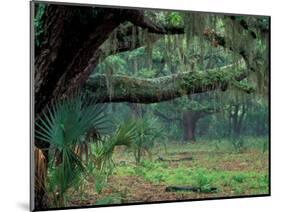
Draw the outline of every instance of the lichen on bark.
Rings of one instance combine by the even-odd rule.
[[[111,87],[114,91],[112,94],[108,88],[107,81],[107,76],[103,74],[94,75],[88,80],[86,88],[89,93],[96,98],[97,102],[121,102],[152,103],[170,100],[179,97],[196,93],[200,93],[218,89],[224,89],[228,84],[237,82],[237,78],[240,78],[245,72],[245,64],[241,64],[238,66],[233,64],[217,69],[213,69],[206,71],[200,71],[192,72],[188,71],[152,79],[147,79],[135,77],[131,77],[122,75],[111,75]],[[248,93],[248,87],[244,86],[240,86],[239,89],[245,89]]]

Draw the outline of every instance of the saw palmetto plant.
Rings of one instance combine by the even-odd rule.
[[[137,136],[137,131],[136,127],[137,125],[135,121],[128,121],[127,123],[121,124],[118,126],[115,132],[112,136],[105,136],[100,140],[94,143],[93,142],[92,149],[93,149],[92,154],[93,161],[95,165],[96,169],[101,170],[106,162],[113,160],[112,159],[112,155],[116,146],[124,145],[125,146],[129,146],[133,143]]]
[[[137,137],[135,141],[133,142],[132,147],[133,152],[136,164],[139,164],[143,155],[147,154],[151,156],[151,150],[153,146],[154,146],[156,141],[160,139],[163,133],[163,131],[161,127],[157,125],[157,118],[150,118],[147,116],[142,119],[137,120]]]
[[[79,177],[86,170],[82,158],[83,152],[88,159],[89,150],[88,144],[85,140],[86,134],[90,131],[94,131],[97,135],[103,132],[106,128],[106,120],[104,112],[104,107],[97,104],[94,100],[82,95],[77,95],[55,103],[52,107],[49,107],[38,120],[36,124],[38,128],[36,132],[36,138],[41,140],[50,144],[49,151],[51,158],[49,165],[51,168],[49,174],[49,183],[49,188],[57,205],[64,206],[65,194],[68,189]]]
[[[107,180],[108,176],[112,173],[114,167],[114,163],[112,157],[115,147],[123,145],[124,146],[130,147],[133,143],[137,136],[137,131],[136,127],[137,127],[136,121],[131,120],[125,123],[118,125],[116,130],[112,136],[105,136],[100,140],[92,144],[92,153],[91,155],[92,161],[90,161],[94,166],[92,173],[94,176],[96,190],[99,194],[101,192],[102,186],[100,185],[104,185]]]

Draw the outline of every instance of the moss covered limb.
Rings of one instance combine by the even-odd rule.
[[[231,85],[237,90],[238,90],[248,93],[248,94],[253,92],[257,89],[252,85],[242,81],[236,81],[236,80],[232,82]]]
[[[204,37],[211,42],[214,47],[220,46],[225,48],[241,56],[244,60],[247,65],[248,69],[255,72],[257,68],[255,64],[250,62],[251,55],[251,51],[244,45],[235,45],[235,43],[227,43],[227,41],[229,38],[216,32],[216,31],[209,29],[205,29],[204,32]]]
[[[132,77],[120,75],[114,75],[107,79],[106,75],[96,75],[88,80],[87,85],[87,90],[96,98],[98,102],[123,102],[142,103],[146,104],[160,102],[169,100],[183,96],[210,91],[210,90],[221,89],[225,89],[227,85],[234,81],[242,75],[244,75],[244,68],[238,68],[233,65],[229,65],[222,68],[206,71],[184,72],[163,77],[148,79]],[[111,84],[108,86],[108,81]]]

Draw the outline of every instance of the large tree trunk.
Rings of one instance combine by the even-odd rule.
[[[34,193],[35,203],[34,205],[35,209],[39,210],[42,209],[46,209],[49,207],[48,202],[48,197],[46,193],[46,180],[47,176],[48,160],[48,151],[47,149],[43,150],[36,148],[35,149],[34,155],[35,159],[35,174],[35,178],[34,186],[35,184]]]
[[[196,140],[195,133],[196,127],[198,120],[202,117],[200,111],[194,111],[191,110],[183,112],[182,118],[183,136],[183,140],[186,142],[195,142]]]
[[[195,123],[189,118],[185,118],[183,121],[183,140],[189,142],[189,141],[194,142],[196,141],[195,135],[195,131],[196,123]]]
[[[120,24],[120,18],[115,14],[120,10],[114,9],[98,10],[98,13],[94,18],[91,7],[63,6],[50,4],[46,6],[42,24],[43,34],[40,39],[40,46],[35,48],[35,55],[34,86],[35,100],[34,115],[35,121],[45,108],[56,100],[63,98],[70,94],[85,82],[92,70],[98,63],[100,58],[103,53],[99,48],[102,44],[109,36],[112,31]],[[47,209],[47,201],[45,183],[40,186],[35,188],[35,210]],[[49,143],[40,141],[36,139],[34,143],[37,148],[44,150],[44,154],[48,164],[48,151]],[[35,168],[35,177],[41,176]],[[45,173],[47,173],[47,166],[45,166]],[[45,179],[37,179],[43,182]]]
[[[217,113],[221,111],[221,108],[216,108],[209,107],[199,110],[188,110],[183,112],[182,117],[183,136],[183,140],[187,142],[195,142],[196,140],[196,128],[198,121],[206,116],[211,115]]]
[[[247,104],[245,103],[241,104],[238,104],[231,106],[229,113],[229,125],[230,131],[229,129],[230,136],[232,136],[235,138],[239,138],[241,134],[241,131],[243,127],[243,124],[247,110]]]
[[[35,54],[36,55],[35,62],[35,113],[40,114],[43,109],[54,100],[65,97],[84,83],[93,69],[98,64],[99,60],[103,53],[100,48],[103,42],[108,38],[111,33],[121,22],[120,18],[115,14],[117,10],[112,9],[102,10],[93,18],[91,7],[78,7],[53,5],[46,8],[44,15],[43,31],[45,32],[42,39],[42,44]]]

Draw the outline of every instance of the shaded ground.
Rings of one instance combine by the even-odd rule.
[[[221,150],[215,150],[200,144],[182,145],[171,147],[168,152],[158,151],[151,160],[145,160],[141,165],[136,166],[132,160],[132,156],[127,154],[122,148],[115,151],[114,160],[116,163],[114,174],[110,177],[107,184],[99,195],[95,191],[93,183],[88,183],[82,188],[83,194],[76,192],[69,201],[70,206],[102,204],[115,204],[143,202],[150,202],[172,200],[182,200],[234,196],[268,194],[268,153],[254,148],[248,149],[238,153],[233,151]],[[165,192],[165,188],[170,185],[176,185],[199,186],[203,188],[214,187],[218,188],[217,192],[204,193],[192,192]],[[179,159],[185,157],[192,157],[193,161],[163,162],[156,160],[160,152],[162,157],[166,158]]]

